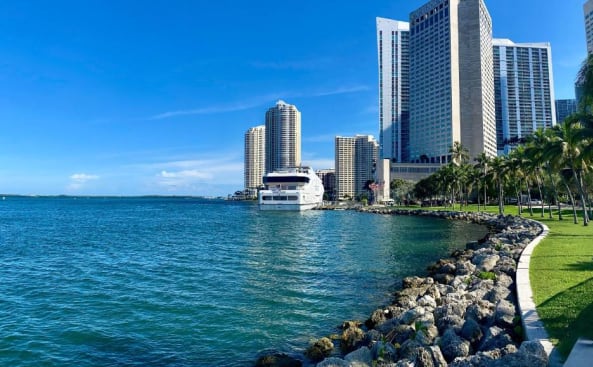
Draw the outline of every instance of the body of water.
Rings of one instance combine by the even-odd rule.
[[[345,211],[260,212],[254,204],[208,200],[172,198],[8,198],[0,203],[0,366],[250,366],[261,350],[297,351],[305,349],[310,338],[326,336],[345,319],[366,319],[375,308],[390,303],[392,293],[404,276],[424,273],[428,264],[487,233],[484,227],[466,223],[424,218],[384,216]]]

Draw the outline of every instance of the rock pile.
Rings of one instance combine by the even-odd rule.
[[[464,213],[448,211],[402,210],[385,208],[360,210],[379,214],[427,216],[458,220],[465,220],[486,225],[493,230],[484,239],[468,243],[465,250],[455,251],[450,258],[442,259],[430,266],[426,277],[405,277],[392,305],[375,310],[364,324],[349,320],[342,325],[342,334],[331,339],[323,338],[313,343],[305,354],[318,367],[346,366],[351,367],[381,366],[400,367],[482,366],[486,367],[547,366],[548,358],[541,344],[533,341],[522,341],[521,321],[517,308],[515,281],[516,266],[522,251],[542,230],[538,222],[527,219],[510,216],[496,216],[484,213]],[[340,347],[334,349],[334,343]]]

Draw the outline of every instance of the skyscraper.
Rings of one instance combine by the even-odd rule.
[[[556,124],[556,117],[552,70],[551,48],[549,43],[528,43],[516,44],[507,39],[495,39],[493,45],[495,80],[496,108],[497,138],[497,147],[499,154],[506,154],[523,138],[531,134],[539,128],[550,128]]]
[[[588,0],[583,6],[584,18],[585,30],[586,32],[587,50],[589,54],[593,53],[593,0]]]
[[[395,162],[408,161],[409,155],[409,23],[378,17],[376,20],[379,75],[379,114],[380,134],[379,138],[380,150],[380,156]]]
[[[492,28],[491,19],[483,0],[432,0],[410,14],[410,162],[445,163],[450,160],[449,150],[455,141],[460,141],[469,151],[472,158],[485,151],[490,156],[496,156],[496,135],[492,54]]]
[[[265,143],[266,147],[265,152],[266,156],[265,163],[265,169],[266,173],[285,168],[301,166],[301,114],[294,105],[290,105],[281,100],[279,100],[274,107],[270,108],[266,113],[265,124]]]
[[[577,112],[577,103],[576,99],[563,99],[555,101],[556,113],[556,122],[559,123],[563,121],[567,117],[572,114]]]
[[[365,183],[370,180],[374,180],[374,175],[379,152],[379,145],[375,139],[369,135],[358,135],[354,137],[345,137],[337,136],[335,139],[335,164],[336,186],[336,198],[341,199],[349,197],[353,198],[365,192]]]
[[[249,128],[245,134],[244,155],[244,175],[245,189],[253,194],[256,192],[259,187],[263,185],[263,181],[262,178],[265,172],[265,126],[256,126],[256,127]]]

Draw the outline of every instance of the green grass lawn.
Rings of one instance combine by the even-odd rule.
[[[574,224],[571,210],[563,211],[564,221],[559,221],[557,217],[557,211],[553,211],[555,215],[553,219],[548,219],[548,212],[541,218],[541,208],[535,209],[533,217],[529,215],[529,211],[524,209],[522,217],[534,219],[546,224],[550,229],[550,234],[536,248],[531,258],[530,269],[530,280],[538,313],[553,341],[562,355],[567,357],[578,337],[593,339],[593,221],[587,228],[581,224]],[[505,207],[505,214],[518,214],[518,207],[509,205]],[[477,205],[471,205],[460,209],[464,211],[477,211]],[[489,206],[486,211],[497,214],[498,206]],[[439,207],[434,209],[452,209]],[[455,210],[460,210],[458,205]]]
[[[534,216],[537,220],[549,226],[550,232],[547,238],[538,245],[531,258],[530,269],[530,278],[538,313],[553,341],[562,355],[567,357],[574,344],[579,337],[593,338],[593,222],[587,228],[580,224],[574,224],[571,213],[566,211],[563,221],[559,221],[556,216],[553,220]]]

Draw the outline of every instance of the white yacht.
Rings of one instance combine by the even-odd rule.
[[[266,188],[259,191],[258,196],[259,206],[260,210],[278,210],[299,211],[311,209],[322,203],[324,191],[322,181],[310,167],[297,167],[275,171],[264,175],[263,182]]]

